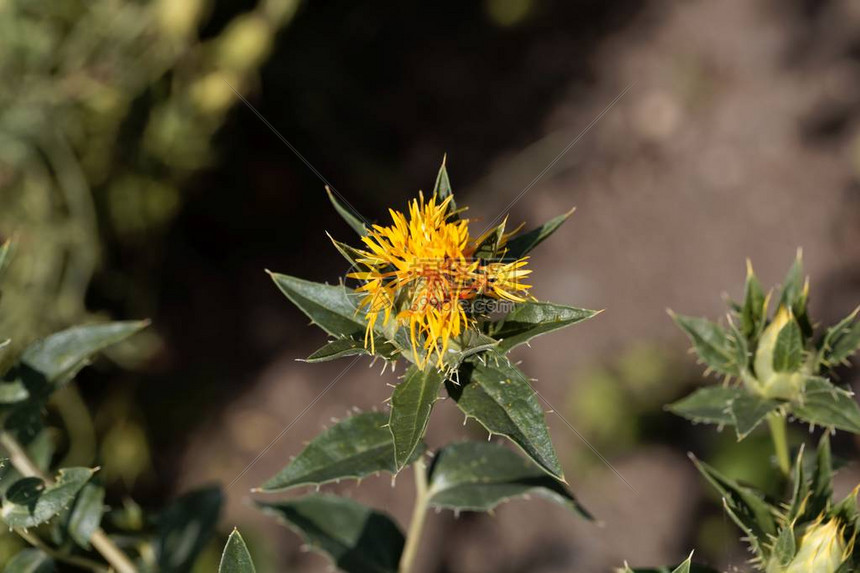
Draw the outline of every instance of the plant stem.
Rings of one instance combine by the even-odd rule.
[[[78,568],[88,569],[96,573],[109,573],[110,570],[97,562],[81,557],[69,555],[65,555],[50,547],[43,542],[37,537],[22,529],[16,529],[15,532],[22,538],[29,543],[49,556],[56,561],[63,562]]]
[[[48,485],[54,481],[42,471],[30,458],[27,453],[17,440],[9,432],[1,431],[0,436],[0,446],[7,451],[13,466],[25,477],[37,477],[41,479]],[[127,555],[121,551],[100,527],[93,533],[90,541],[95,548],[117,573],[137,573],[137,569]]]
[[[767,418],[779,467],[784,476],[788,476],[790,472],[791,462],[790,462],[785,418],[777,413],[770,413]]]
[[[416,488],[416,497],[404,548],[398,568],[399,573],[412,573],[425,521],[429,498],[426,471],[426,466],[422,456],[413,464]]]

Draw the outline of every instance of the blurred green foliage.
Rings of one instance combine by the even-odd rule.
[[[18,255],[5,285],[6,302],[0,329],[17,334],[14,343],[18,349],[37,336],[71,324],[85,315],[84,293],[99,263],[105,237],[145,243],[171,220],[182,202],[181,182],[212,159],[211,139],[240,93],[252,86],[258,69],[268,55],[277,31],[294,16],[298,0],[263,0],[251,11],[235,16],[214,36],[202,39],[197,32],[211,8],[206,0],[132,2],[109,0],[80,1],[12,0],[0,2],[0,151],[0,236],[15,236]]]

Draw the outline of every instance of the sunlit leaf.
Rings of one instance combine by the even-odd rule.
[[[55,482],[48,484],[36,477],[23,478],[13,484],[6,490],[0,514],[9,527],[30,528],[46,522],[71,505],[78,493],[92,477],[94,470],[87,468],[65,468],[60,470]]]
[[[229,537],[222,554],[218,572],[221,573],[257,573],[245,542],[238,530],[235,528]]]
[[[517,303],[513,309],[503,319],[487,324],[486,331],[488,335],[500,341],[498,348],[503,352],[525,343],[538,336],[581,322],[594,316],[600,312],[546,302],[531,302]]]
[[[318,485],[342,479],[358,479],[381,472],[396,473],[393,438],[387,426],[389,419],[387,414],[379,412],[366,412],[354,415],[339,422],[316,437],[280,472],[261,486],[260,490],[264,492],[276,492],[303,485]],[[415,452],[420,454],[425,448],[422,442]]]
[[[439,398],[439,393],[443,380],[441,372],[434,368],[419,369],[415,366],[411,366],[402,381],[395,387],[390,400],[390,412],[389,429],[393,437],[395,466],[398,472],[413,458],[415,452],[422,443],[433,405]]]
[[[741,387],[708,386],[696,390],[688,396],[665,407],[671,412],[695,422],[708,423],[722,425],[734,425],[734,419],[731,414],[730,404],[733,400],[746,393]]]
[[[446,382],[447,391],[466,415],[475,419],[493,434],[500,434],[510,439],[550,475],[563,480],[563,472],[552,444],[542,408],[535,393],[524,374],[502,357],[494,354],[488,356],[486,364],[480,362],[468,363],[460,370],[459,384],[451,381]]]
[[[546,498],[571,509],[587,519],[592,519],[590,514],[583,508],[570,492],[567,487],[534,464],[501,445],[485,442],[463,442],[445,447],[436,455],[429,473],[429,497],[431,505],[447,509],[474,511],[487,511],[508,500],[530,494]]]
[[[780,401],[768,399],[758,395],[749,393],[742,393],[732,400],[730,407],[731,414],[737,433],[739,439],[743,439],[757,427],[767,416],[781,405]]]
[[[738,364],[737,355],[734,342],[724,328],[719,325],[704,318],[690,317],[670,313],[675,322],[689,337],[699,358],[710,368],[722,374],[732,376],[739,376],[744,364]]]
[[[570,211],[554,218],[539,227],[512,238],[507,243],[507,249],[503,259],[507,260],[514,260],[522,258],[557,230],[573,213],[575,209],[571,209]]]
[[[340,216],[346,221],[348,225],[360,235],[363,236],[367,234],[368,230],[363,217],[355,212],[352,207],[345,204],[340,196],[336,196],[334,192],[327,186],[326,191],[330,201]]]
[[[860,408],[852,395],[847,391],[837,387],[824,378],[814,377],[807,380],[802,403],[793,406],[791,413],[798,418],[808,423],[830,428],[835,428],[855,433],[860,434]]]

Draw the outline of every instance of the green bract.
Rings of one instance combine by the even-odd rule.
[[[836,325],[819,334],[815,332],[807,312],[808,282],[803,279],[802,262],[799,254],[787,276],[777,298],[778,305],[773,318],[768,318],[768,302],[772,297],[764,293],[749,264],[743,303],[732,305],[726,324],[672,314],[673,319],[689,337],[699,358],[707,367],[725,378],[724,387],[705,387],[668,406],[669,410],[696,422],[735,426],[739,439],[744,438],[770,415],[787,414],[809,424],[860,433],[860,409],[849,391],[833,384],[826,376],[832,367],[845,361],[860,348],[860,322],[857,309]]]

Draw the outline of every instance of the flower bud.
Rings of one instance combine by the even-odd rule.
[[[797,553],[786,569],[784,573],[835,573],[846,559],[846,544],[843,538],[842,531],[836,519],[832,518],[825,522],[818,520],[810,525],[801,539]]]

